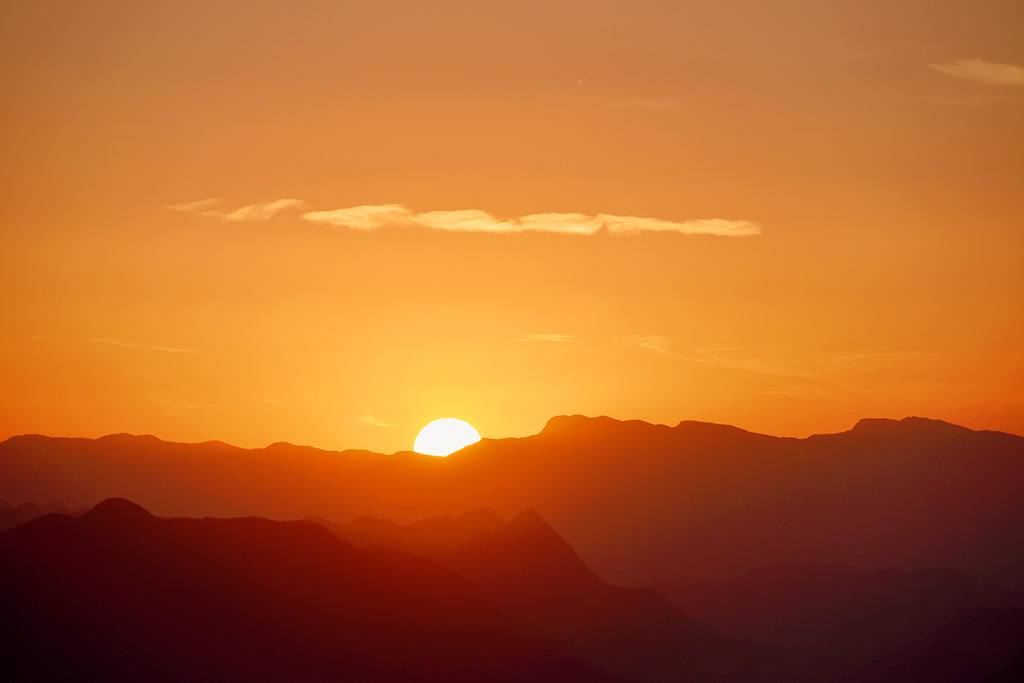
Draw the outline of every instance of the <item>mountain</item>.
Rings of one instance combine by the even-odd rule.
[[[314,524],[256,519],[159,519],[130,501],[115,499],[103,502],[78,519],[57,513],[39,517],[0,535],[0,657],[7,680],[165,680],[270,681],[293,680],[400,681],[624,681],[579,658],[563,644],[500,612],[464,579],[430,561],[407,554],[356,549]]]
[[[856,662],[909,645],[948,623],[962,609],[978,607],[1024,608],[1024,593],[980,583],[956,569],[936,569],[905,572],[894,570],[864,570],[846,566],[807,563],[795,565],[766,567],[731,580],[697,582],[684,587],[662,584],[655,588],[689,615],[738,638],[767,645],[796,659],[837,659]]]
[[[783,680],[784,670],[781,659],[760,648],[747,646],[685,616],[667,600],[651,590],[616,587],[603,582],[588,569],[569,544],[534,511],[529,509],[507,524],[488,508],[457,516],[428,519],[407,526],[363,516],[348,524],[328,525],[336,534],[358,546],[374,545],[413,552],[430,558],[468,579],[504,611],[530,621],[561,637],[584,655],[608,669],[650,681],[758,681]]]
[[[1002,609],[980,608],[963,610],[944,626],[920,641],[897,651],[878,656],[851,679],[850,683],[983,683],[1020,669],[1020,654],[1024,648],[1024,609]]]
[[[1024,679],[1024,648],[1012,660],[992,676],[985,680],[985,683],[1018,683]]]
[[[4,501],[0,501],[0,533],[42,515],[53,513],[64,513],[79,516],[87,511],[89,507],[84,507],[74,511],[70,510],[61,503],[54,503],[39,505],[32,503],[25,503],[14,507]]]
[[[148,437],[117,435],[94,440],[17,436],[0,444],[0,498],[27,500],[60,500],[75,507],[113,496],[126,496],[163,515],[262,516],[288,520],[312,515],[343,521],[365,514],[404,523],[488,507],[507,518],[531,507],[552,523],[601,578],[622,585],[642,586],[667,581],[681,586],[700,579],[739,575],[762,566],[814,562],[878,568],[956,567],[985,582],[1024,589],[1024,495],[1024,438],[996,432],[975,431],[931,419],[863,420],[848,432],[794,439],[765,436],[722,425],[683,421],[674,427],[630,421],[575,416],[552,418],[539,434],[518,439],[485,439],[443,459],[404,452],[386,456],[362,451],[331,452],[280,444],[249,451],[219,443],[175,444]]]

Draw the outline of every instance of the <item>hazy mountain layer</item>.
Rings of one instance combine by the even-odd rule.
[[[651,681],[749,681],[790,680],[780,657],[771,654],[767,648],[753,647],[726,637],[707,626],[690,619],[655,591],[610,586],[589,570],[567,542],[532,509],[506,524],[489,508],[457,516],[428,519],[407,526],[363,516],[348,524],[321,523],[356,546],[376,545],[413,552],[432,559],[466,577],[501,609],[533,622],[560,636],[590,659],[610,669]]]
[[[684,587],[663,584],[655,587],[685,613],[738,638],[764,644],[799,659],[834,658],[855,662],[911,644],[945,625],[963,609],[982,607],[1024,607],[1024,593],[978,582],[957,569],[935,569],[904,572],[893,570],[865,570],[836,565],[802,564],[763,568],[736,579],[698,582]]]
[[[278,443],[265,449],[243,450],[219,443],[173,445],[151,437],[112,436],[94,440],[18,436],[0,444],[0,496],[12,501],[59,500],[76,507],[116,495],[130,498],[163,515],[257,515],[282,519],[312,515],[340,521],[368,514],[405,523],[489,506],[506,518],[532,507],[560,531],[598,575],[612,583],[641,586],[664,581],[682,585],[701,579],[735,576],[765,565],[817,562],[909,570],[927,567],[956,567],[983,581],[1020,588],[1024,582],[1024,438],[995,432],[978,432],[929,419],[865,420],[848,432],[800,439],[774,438],[720,425],[684,421],[675,427],[576,416],[553,418],[539,435],[518,439],[484,440],[444,459],[405,453],[383,455],[360,451],[330,452]]]

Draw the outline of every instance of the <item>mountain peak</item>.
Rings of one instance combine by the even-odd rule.
[[[548,527],[550,526],[534,508],[527,508],[510,523],[522,526],[541,526]]]
[[[610,426],[620,422],[613,418],[605,416],[590,417],[580,414],[572,415],[559,415],[551,417],[547,422],[541,432],[541,434],[550,434],[579,429],[590,426]]]
[[[859,420],[850,432],[886,436],[901,434],[907,434],[919,436],[939,436],[946,437],[971,434],[973,430],[940,420],[911,416],[899,420],[884,418],[867,418]]]
[[[153,515],[141,506],[124,498],[110,498],[99,503],[83,516],[83,519],[114,522],[135,521],[154,519]]]

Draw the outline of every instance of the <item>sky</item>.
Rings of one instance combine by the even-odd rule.
[[[537,433],[552,415],[581,413],[670,424],[694,418],[787,437],[846,430],[861,418],[918,415],[1024,435],[1024,1],[872,0],[824,3],[814,0],[475,0],[277,1],[6,0],[0,11],[0,438],[23,433],[93,437],[116,432],[149,433],[174,442],[220,440],[249,448],[285,441],[332,449],[409,450],[420,427],[439,416],[466,419],[488,438]]]

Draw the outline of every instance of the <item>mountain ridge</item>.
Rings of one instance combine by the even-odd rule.
[[[1024,559],[1008,550],[1024,544],[1024,493],[1018,483],[1024,479],[1024,438],[1000,432],[976,431],[925,418],[863,421],[847,432],[796,439],[761,435],[726,425],[685,421],[671,426],[576,415],[554,417],[542,432],[527,437],[481,440],[444,459],[405,452],[387,455],[357,450],[339,452],[279,444],[248,450],[215,443],[179,444],[139,436],[96,440],[34,436],[13,437],[0,444],[0,498],[15,501],[59,500],[74,508],[111,497],[126,497],[163,516],[353,519],[363,514],[404,523],[488,507],[503,519],[532,508],[558,529],[599,576],[618,585],[644,586],[664,581],[683,585],[707,577],[736,575],[766,565],[811,561],[910,570],[926,566],[953,566],[992,583],[1024,588]]]
[[[674,425],[650,422],[639,419],[620,419],[604,415],[590,416],[579,414],[551,416],[537,433],[514,437],[483,437],[482,442],[489,442],[528,439],[546,434],[561,432],[568,428],[577,429],[581,426],[620,427],[649,427],[657,429],[677,430],[682,427],[714,430],[787,440],[800,441],[825,436],[831,436],[870,431],[876,428],[889,429],[896,427],[924,426],[938,430],[950,428],[960,433],[995,434],[1024,438],[1024,436],[998,430],[974,429],[939,419],[916,416],[909,416],[902,418],[860,418],[850,429],[838,432],[813,433],[805,437],[781,436],[752,431],[732,424],[683,419]],[[6,437],[0,444],[10,441],[33,440],[104,441],[108,442],[131,441],[183,445],[227,447],[245,451],[269,450],[283,448],[309,449],[326,453],[392,455],[415,453],[410,450],[401,450],[390,453],[359,448],[337,450],[285,441],[276,441],[263,446],[248,448],[215,439],[197,442],[167,440],[149,433],[135,434],[124,432],[117,432],[95,437],[54,436],[37,433],[16,434]]]

